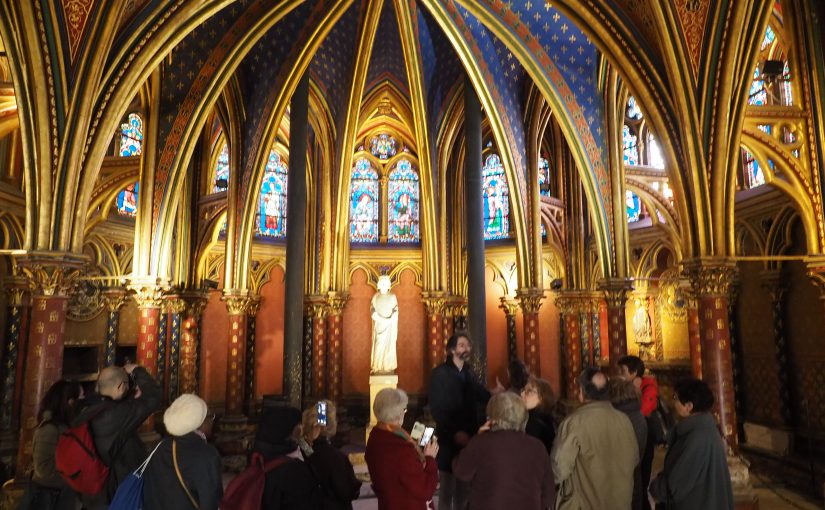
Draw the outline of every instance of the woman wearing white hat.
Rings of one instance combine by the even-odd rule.
[[[223,495],[221,459],[217,450],[207,443],[205,431],[211,427],[214,416],[209,414],[206,403],[195,394],[183,394],[176,399],[164,413],[163,422],[170,437],[163,440],[150,461],[144,473],[144,508],[155,510],[186,510],[190,509],[207,510],[216,510]]]

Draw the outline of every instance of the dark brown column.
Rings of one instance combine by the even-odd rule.
[[[245,362],[246,366],[245,371],[245,379],[244,398],[246,410],[246,416],[250,418],[256,415],[257,411],[256,386],[256,348],[255,350],[257,328],[256,321],[261,301],[260,296],[254,296],[250,302],[247,311],[247,328]]]
[[[169,317],[169,324],[168,347],[166,350],[166,371],[162,386],[164,394],[164,398],[166,402],[172,402],[179,395],[180,379],[181,343],[182,324],[186,313],[187,304],[185,300],[179,295],[174,295],[166,297],[166,310]]]
[[[126,302],[128,298],[126,290],[119,288],[111,288],[104,291],[104,302],[108,313],[107,320],[107,327],[104,352],[105,366],[110,366],[115,365],[118,335],[120,310]]]
[[[312,321],[312,355],[311,360],[312,372],[312,388],[311,395],[317,398],[325,398],[328,394],[328,370],[327,357],[329,344],[327,338],[327,315],[328,309],[326,297],[322,295],[309,295],[307,299],[307,309]]]
[[[609,279],[602,282],[601,289],[605,294],[608,312],[608,337],[610,369],[613,374],[618,374],[618,360],[627,354],[626,309],[627,293],[633,288],[629,280],[621,279]]]
[[[790,353],[785,335],[784,320],[784,300],[787,290],[787,284],[783,279],[780,269],[762,271],[762,287],[771,295],[773,319],[773,331],[777,372],[777,378],[779,387],[780,413],[783,424],[787,426],[793,426],[793,402],[791,394],[790,373]]]
[[[518,302],[506,296],[500,298],[501,303],[499,307],[505,314],[507,329],[507,340],[508,360],[511,361],[518,358],[517,347],[516,314],[518,311]]]
[[[181,324],[180,367],[178,393],[197,393],[199,385],[198,377],[200,330],[200,321],[208,300],[208,294],[200,291],[187,291],[182,296],[186,303],[186,307]]]
[[[245,379],[244,375],[247,332],[247,318],[248,308],[252,300],[245,291],[237,292],[226,291],[222,299],[226,305],[229,317],[229,328],[227,342],[227,370],[224,415],[221,420],[221,427],[222,431],[242,429],[246,426],[247,418],[244,414],[244,393]]]
[[[329,398],[337,403],[342,395],[343,351],[343,312],[348,296],[344,293],[330,293],[328,300],[329,314],[327,319],[328,343],[328,363],[329,369],[328,390]]]
[[[715,396],[714,414],[730,447],[735,451],[738,449],[738,441],[729,322],[728,305],[732,282],[736,269],[734,264],[723,260],[702,260],[685,263],[685,271],[689,276],[697,300],[700,325],[699,331],[702,354],[702,368],[703,380],[709,385]]]
[[[687,316],[691,367],[693,376],[700,379],[702,378],[702,349],[701,344],[698,302],[692,290],[685,292],[687,303]]]
[[[16,450],[20,418],[20,404],[22,396],[22,384],[23,370],[29,327],[30,297],[27,284],[24,280],[7,281],[5,290],[8,296],[8,301],[6,313],[6,328],[3,340],[2,367],[0,381],[0,434],[2,441],[0,448],[5,449],[13,444]]]
[[[524,334],[524,360],[529,369],[531,374],[540,375],[540,345],[539,322],[539,313],[544,295],[544,289],[533,288],[531,289],[520,289],[517,293],[517,298],[520,304],[523,318]]]
[[[561,315],[563,324],[563,345],[564,351],[562,359],[562,365],[565,387],[565,397],[570,400],[576,400],[578,393],[578,384],[577,379],[582,369],[580,342],[580,327],[579,314],[582,307],[583,298],[572,292],[567,291],[562,293],[555,299]]]
[[[427,292],[423,297],[427,318],[427,331],[426,335],[427,347],[427,369],[430,370],[444,361],[444,346],[445,342],[444,331],[444,310],[446,306],[446,300],[444,294],[439,292]]]

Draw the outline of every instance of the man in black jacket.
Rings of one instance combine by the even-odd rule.
[[[84,508],[92,510],[107,508],[119,484],[128,474],[139,466],[147,456],[146,448],[137,433],[139,427],[152,413],[160,407],[162,391],[152,376],[142,367],[131,364],[124,367],[106,367],[99,374],[97,385],[97,394],[87,399],[87,403],[77,420],[78,424],[90,419],[90,427],[98,454],[110,470],[107,483],[98,495],[83,497]],[[134,380],[135,392],[130,395],[130,377]]]
[[[472,347],[469,337],[466,333],[457,332],[446,342],[447,358],[444,363],[434,368],[431,375],[429,390],[429,407],[436,424],[436,433],[440,447],[437,458],[439,469],[439,510],[463,510],[467,502],[468,488],[466,483],[456,480],[452,473],[452,461],[461,449],[468,444],[470,437],[476,434],[481,423],[479,419],[479,409],[483,409],[490,397],[490,392],[477,382],[468,364]]]

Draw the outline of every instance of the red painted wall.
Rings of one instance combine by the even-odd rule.
[[[364,270],[358,269],[352,275],[349,291],[349,297],[343,311],[343,391],[345,395],[369,393],[369,379],[371,348],[371,323],[370,302],[376,290],[368,284],[368,275]]]
[[[560,327],[559,312],[554,302],[555,296],[550,293],[543,301],[539,313],[540,363],[541,377],[548,380],[551,384],[557,396],[561,394],[560,361]]]
[[[267,394],[281,394],[283,390],[283,352],[284,330],[284,270],[279,266],[275,266],[271,271],[269,281],[261,289],[261,302],[256,321],[256,396],[260,397]]]
[[[399,283],[391,289],[396,296],[399,304],[398,334],[397,353],[399,366],[397,371],[399,378],[399,387],[410,393],[419,394],[424,392],[426,386],[424,357],[426,344],[425,335],[426,318],[424,305],[421,299],[421,288],[415,283],[415,274],[410,270],[403,270],[399,276]]]
[[[200,375],[200,396],[208,403],[214,405],[223,404],[225,400],[228,326],[228,314],[225,304],[220,300],[222,291],[214,290],[209,293],[209,298],[203,313],[201,326]]]
[[[486,299],[487,345],[488,367],[488,385],[493,386],[497,376],[503,384],[507,384],[507,367],[508,363],[507,342],[507,326],[505,313],[500,307],[503,290],[499,284],[494,282],[494,271],[486,266],[485,271]]]

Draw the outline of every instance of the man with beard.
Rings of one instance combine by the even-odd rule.
[[[479,410],[483,409],[490,398],[490,393],[485,387],[478,383],[467,362],[470,358],[472,345],[467,333],[458,332],[449,338],[446,346],[447,354],[445,362],[433,369],[429,387],[429,404],[432,415],[436,422],[436,433],[440,447],[437,458],[439,470],[439,510],[462,510],[466,507],[468,492],[467,484],[454,478],[452,471],[452,461],[461,449],[467,445],[471,437],[477,433],[480,425],[484,420],[479,419]]]

